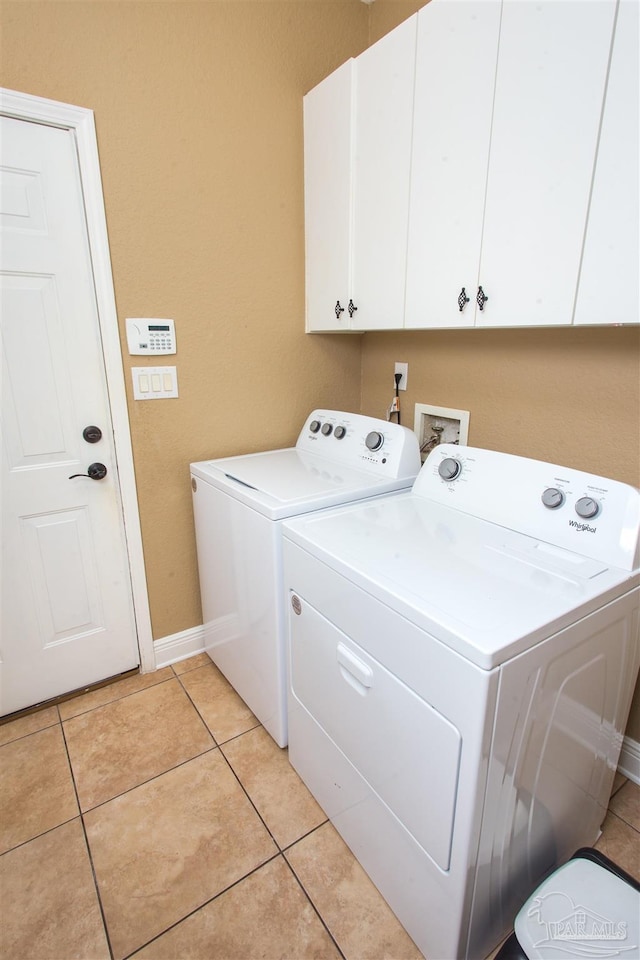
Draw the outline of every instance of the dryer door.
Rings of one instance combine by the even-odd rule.
[[[310,605],[297,595],[292,602],[299,605],[300,614],[291,616],[291,682],[292,694],[369,786],[376,796],[442,870],[449,870],[454,816],[462,740],[457,728]],[[334,783],[339,797],[341,788],[337,771],[331,771],[327,782]],[[346,802],[350,792],[347,788],[342,794]]]

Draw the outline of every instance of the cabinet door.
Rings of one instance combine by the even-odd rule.
[[[639,179],[640,160],[639,149],[640,82],[639,73],[639,8],[637,0],[621,0],[619,8],[585,242],[574,322],[578,324],[615,324],[636,323],[640,322]]]
[[[303,102],[304,120],[305,273],[306,287],[306,332],[345,330],[350,327],[347,305],[351,295],[350,284],[352,159],[352,101],[354,61],[349,60],[306,95]],[[336,316],[337,302],[344,310]]]
[[[414,15],[359,56],[356,62],[356,87],[353,240],[353,299],[357,309],[352,322],[353,329],[369,330],[401,327],[403,322],[409,195],[415,54],[417,16]]]
[[[488,299],[483,312],[477,312],[476,326],[565,325],[571,323],[601,116],[616,5],[615,0],[576,0],[572,2],[504,0],[503,6],[479,280]]]
[[[418,29],[405,316],[406,328],[473,326],[479,263],[500,20],[501,0],[451,2],[447,0],[433,0],[418,13]],[[457,301],[463,288],[469,300],[461,311]]]

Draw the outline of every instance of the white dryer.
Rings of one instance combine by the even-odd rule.
[[[287,744],[287,691],[284,634],[284,594],[281,552],[281,527],[284,519],[340,504],[381,496],[411,486],[421,467],[417,437],[405,427],[366,416],[328,410],[313,410],[302,427],[295,447],[190,464],[206,651],[280,747]]]
[[[607,806],[638,671],[640,495],[634,488],[575,470],[478,449],[444,445],[431,453],[410,492],[286,521],[283,531],[284,575],[289,594],[289,758],[425,956],[431,960],[482,959],[509,929],[517,910],[548,870],[597,840]]]

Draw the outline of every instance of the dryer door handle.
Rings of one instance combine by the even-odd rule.
[[[340,642],[337,646],[337,660],[344,678],[355,689],[362,694],[366,693],[373,683],[373,672],[370,666],[358,657],[343,644]]]

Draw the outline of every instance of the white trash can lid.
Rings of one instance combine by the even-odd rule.
[[[569,861],[548,877],[524,904],[516,918],[514,928],[519,943],[529,960],[563,960],[581,958],[617,958],[635,960],[640,956],[640,893],[612,872],[592,861],[578,857]]]

